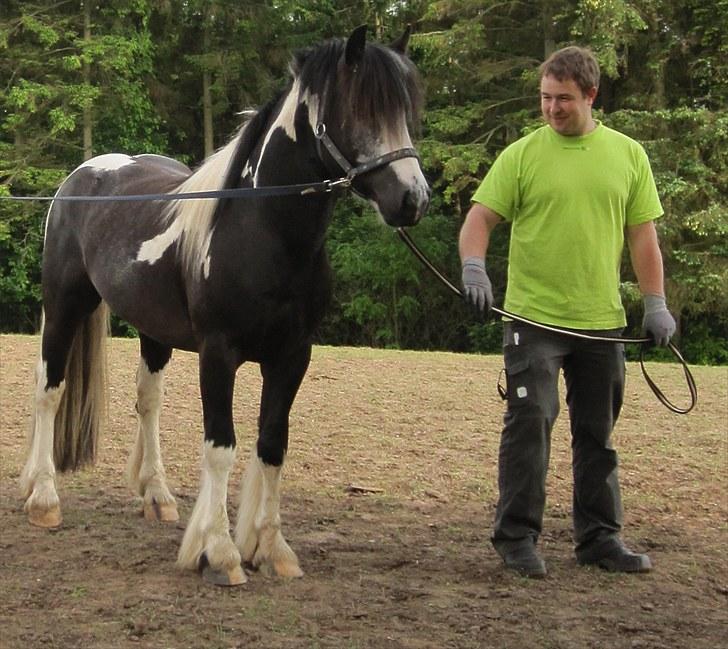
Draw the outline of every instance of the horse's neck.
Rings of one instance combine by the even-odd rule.
[[[259,187],[293,185],[324,180],[327,175],[324,166],[315,162],[318,158],[312,133],[307,133],[308,124],[299,121],[298,128],[293,127],[293,116],[290,124],[284,121],[285,99],[282,108],[270,121],[244,168],[241,184]],[[336,198],[330,192],[304,196],[287,196],[280,198],[266,198],[256,202],[256,208],[251,212],[243,209],[257,226],[271,230],[279,238],[286,240],[286,248],[299,248],[305,255],[316,254],[322,248]],[[245,235],[241,232],[230,231],[231,236]]]
[[[317,158],[312,133],[306,133],[306,125],[299,124],[296,128],[289,126],[283,127],[275,121],[264,137],[258,150],[253,177],[254,185],[259,186],[284,185],[319,181],[324,179],[324,168],[316,163]]]

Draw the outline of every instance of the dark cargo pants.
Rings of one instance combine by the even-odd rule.
[[[503,554],[525,543],[536,542],[541,532],[545,501],[545,485],[550,453],[552,427],[559,411],[558,381],[560,369],[564,373],[572,439],[573,494],[573,525],[577,553],[591,545],[619,535],[622,523],[622,508],[617,472],[618,458],[611,442],[611,434],[622,406],[625,372],[623,344],[590,341],[542,330],[526,324],[507,322],[504,327],[504,356],[507,380],[507,405],[499,452],[499,494],[492,541],[497,551]],[[621,329],[588,333],[618,337]]]

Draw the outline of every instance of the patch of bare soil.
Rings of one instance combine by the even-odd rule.
[[[96,468],[58,478],[65,523],[57,532],[33,528],[27,522],[16,484],[24,462],[37,337],[1,336],[0,341],[0,648],[5,649],[46,647],[295,648],[301,647],[354,648],[656,649],[684,647],[712,649],[723,645],[728,624],[727,486],[728,369],[695,368],[701,398],[695,412],[683,417],[671,414],[654,399],[633,364],[628,367],[628,395],[616,435],[626,516],[625,537],[633,548],[651,553],[655,571],[647,575],[624,576],[576,566],[572,550],[570,450],[567,417],[563,413],[554,432],[542,550],[550,571],[547,580],[531,581],[506,573],[488,542],[496,491],[497,450],[503,407],[494,389],[501,358],[466,355],[318,348],[292,413],[290,450],[284,476],[283,529],[306,574],[293,581],[256,574],[240,589],[222,589],[205,584],[196,574],[177,571],[174,563],[186,520],[196,499],[202,434],[195,355],[176,352],[168,377],[161,437],[169,482],[179,500],[181,523],[169,525],[148,523],[139,515],[140,505],[124,484],[125,461],[135,433],[134,388],[137,348],[135,341],[114,339],[110,345],[109,421]],[[256,365],[239,370],[235,413],[239,444],[237,469],[230,484],[232,520],[242,468],[253,444],[260,382]],[[676,402],[685,392],[681,370],[672,364],[650,367],[655,379]]]

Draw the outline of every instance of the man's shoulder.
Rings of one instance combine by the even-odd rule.
[[[641,143],[629,136],[617,130],[600,123],[599,128],[601,132],[601,136],[607,140],[609,140],[611,144],[618,144],[630,149],[644,149]]]
[[[520,137],[505,147],[499,155],[501,157],[512,160],[519,159],[526,153],[533,150],[535,148],[539,148],[545,145],[548,141],[548,126],[541,126]]]

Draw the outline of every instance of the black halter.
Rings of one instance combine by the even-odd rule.
[[[336,180],[329,181],[331,189],[338,187],[349,188],[355,178],[387,165],[397,160],[410,157],[421,161],[415,149],[411,147],[406,147],[394,150],[371,160],[355,166],[351,165],[349,162],[326,132],[326,126],[323,122],[319,122],[314,130],[314,134],[317,140],[322,143],[333,159],[346,174],[346,176]]]

